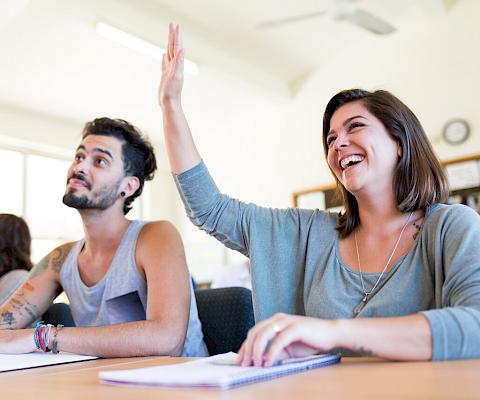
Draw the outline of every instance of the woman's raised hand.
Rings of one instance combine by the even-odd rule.
[[[158,99],[159,103],[162,108],[167,104],[172,104],[180,103],[184,77],[184,60],[185,50],[182,42],[180,26],[177,24],[169,23],[169,30],[167,52],[163,55],[162,64],[162,74],[158,94]]]

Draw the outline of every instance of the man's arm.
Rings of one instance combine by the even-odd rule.
[[[58,247],[37,263],[31,271],[26,282],[16,290],[14,294],[0,307],[0,329],[15,329],[22,328],[29,325],[44,313],[58,293],[59,289],[59,272],[73,244],[69,243]]]
[[[146,320],[100,327],[64,328],[57,335],[58,350],[105,357],[123,357],[157,355],[168,355],[179,356],[182,351],[189,319],[190,301],[190,284],[181,237],[171,223],[163,221],[150,223],[143,228],[138,238],[136,253],[137,264],[144,271],[148,289]],[[22,333],[26,341],[31,337],[31,332]]]

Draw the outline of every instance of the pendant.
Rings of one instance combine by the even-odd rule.
[[[366,305],[369,299],[369,293],[364,293],[364,296],[359,304],[354,308],[353,312],[353,316],[356,317],[363,309]]]

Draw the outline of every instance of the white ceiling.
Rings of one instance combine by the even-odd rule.
[[[3,51],[0,66],[0,103],[31,110],[75,121],[84,121],[99,115],[121,116],[140,122],[153,132],[159,125],[159,112],[154,100],[159,73],[158,62],[100,37],[94,31],[94,21],[102,20],[162,46],[166,40],[166,28],[169,21],[179,21],[184,28],[187,56],[198,63],[201,71],[209,71],[212,80],[212,71],[221,70],[238,77],[262,85],[264,89],[288,97],[310,72],[327,64],[336,53],[347,47],[363,41],[388,41],[393,36],[409,30],[417,29],[436,18],[449,18],[445,4],[456,2],[440,0],[357,0],[354,5],[385,19],[399,30],[390,36],[377,36],[348,23],[325,16],[264,31],[255,30],[255,25],[261,21],[318,11],[330,6],[333,0],[191,0],[1,0],[0,5],[0,47]],[[191,81],[200,82],[203,78],[202,73]]]

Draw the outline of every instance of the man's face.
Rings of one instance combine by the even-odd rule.
[[[122,143],[117,139],[113,137],[97,135],[88,135],[77,148],[74,160],[68,171],[66,190],[63,199],[64,204],[70,207],[78,209],[93,209],[104,210],[110,207],[120,198],[121,186],[124,175],[122,156]]]

